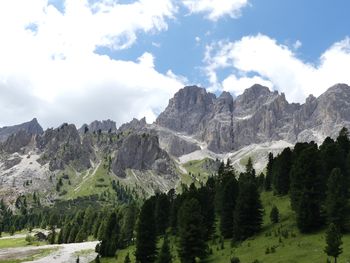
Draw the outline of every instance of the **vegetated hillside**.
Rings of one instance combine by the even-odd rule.
[[[159,194],[148,199],[142,205],[136,227],[136,242],[126,249],[119,247],[118,242],[113,242],[116,237],[109,236],[102,240],[99,251],[103,259],[117,255],[118,259],[107,259],[107,262],[121,262],[120,256],[128,254],[138,262],[154,262],[157,258],[173,256],[174,262],[194,262],[198,259],[205,262],[321,262],[332,257],[338,257],[341,263],[349,259],[350,253],[346,247],[350,245],[349,224],[350,141],[347,129],[343,128],[335,141],[328,137],[320,146],[314,143],[297,143],[293,149],[287,148],[275,157],[270,153],[265,175],[257,175],[249,158],[245,172],[240,173],[238,177],[229,161],[220,165],[217,176],[208,178],[207,182],[198,187],[193,184],[188,188],[184,187],[183,192],[177,195],[172,192],[166,194]],[[343,243],[338,245],[334,236],[332,241],[326,240],[325,231],[329,227],[333,232],[327,231],[327,236],[343,234]],[[324,252],[326,245],[337,246],[331,251]],[[113,248],[107,254],[104,248],[112,244]],[[343,247],[344,251],[334,254],[339,247]]]
[[[262,192],[261,199],[265,213],[263,219],[262,231],[257,235],[248,239],[240,244],[234,246],[231,239],[225,239],[222,243],[220,238],[210,240],[208,244],[212,252],[205,261],[209,263],[229,263],[233,256],[238,257],[242,263],[253,263],[255,259],[263,263],[297,263],[326,262],[326,254],[324,253],[325,243],[325,231],[323,229],[311,234],[301,234],[296,225],[295,214],[291,209],[289,197],[286,196],[282,197],[273,195],[272,192]],[[101,259],[101,263],[124,263],[125,256],[129,253],[132,262],[135,262],[134,251],[135,253],[135,246],[131,246],[126,249],[119,250],[116,258]],[[347,263],[350,259],[350,234],[344,234],[343,239],[343,253],[338,260],[339,263]],[[280,223],[274,224],[271,222],[269,213],[274,205],[278,207],[281,217]],[[174,263],[179,263],[181,262],[177,255],[177,239],[171,236],[170,241],[170,245]],[[158,242],[159,249],[162,243],[162,237]]]

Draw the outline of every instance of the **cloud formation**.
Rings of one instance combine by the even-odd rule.
[[[128,48],[136,42],[139,32],[152,33],[167,30],[167,20],[174,18],[177,8],[170,0],[155,1],[151,0],[139,0],[129,4],[121,4],[111,1],[64,0],[64,11],[58,9],[47,0],[10,0],[0,2],[0,92],[0,112],[8,114],[1,118],[0,126],[28,120],[36,116],[45,127],[58,125],[62,122],[73,122],[79,125],[96,119],[113,118],[120,124],[134,117],[147,117],[149,121],[153,121],[157,112],[166,106],[168,100],[183,84],[175,74],[161,74],[154,67],[154,56],[146,52],[136,61],[124,61],[97,54],[95,50],[101,46],[116,50]]]
[[[241,9],[248,5],[248,0],[184,0],[183,3],[190,11],[192,13],[203,13],[207,14],[207,18],[211,20],[216,21],[224,16],[228,16],[232,18],[238,18],[241,14]]]
[[[294,102],[304,102],[306,97],[310,94],[318,96],[324,92],[330,87],[337,83],[350,83],[350,75],[348,71],[350,67],[350,38],[346,38],[339,42],[335,43],[320,55],[319,61],[315,64],[307,63],[298,58],[296,54],[288,47],[265,35],[259,34],[255,36],[247,36],[234,42],[221,41],[208,46],[207,45],[205,58],[206,66],[205,70],[213,89],[230,91],[238,95],[243,91],[247,84],[260,83],[269,87],[285,93],[288,100]],[[218,80],[218,72],[223,69],[230,69],[233,73],[228,75],[224,80]]]

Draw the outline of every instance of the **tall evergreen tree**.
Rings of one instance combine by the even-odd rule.
[[[106,227],[100,247],[100,251],[99,252],[102,257],[111,257],[115,256],[115,254],[119,245],[118,246],[119,236],[119,232],[120,230],[118,222],[117,215],[115,212],[112,212],[109,217],[107,221]]]
[[[160,252],[157,259],[157,263],[170,263],[172,262],[172,258],[169,245],[169,241],[166,235],[164,238],[164,239]]]
[[[166,194],[161,193],[156,195],[155,215],[156,221],[157,234],[160,235],[164,234],[166,230],[169,225],[170,205],[170,203]]]
[[[345,227],[345,217],[347,205],[347,188],[346,179],[339,168],[332,169],[332,171],[330,176],[328,180],[327,189],[326,207],[327,217],[328,223],[334,223],[340,231],[343,231]]]
[[[224,238],[231,238],[233,234],[233,226],[234,210],[236,205],[236,201],[238,194],[238,183],[234,175],[224,182],[225,184],[223,188],[222,208],[220,216],[220,229],[221,233]]]
[[[155,202],[154,197],[145,201],[141,209],[137,227],[136,246],[136,250],[135,254],[137,262],[142,263],[151,263],[155,262],[156,257],[157,253],[157,249],[156,245],[157,241],[156,228],[154,215],[155,207]]]
[[[270,213],[270,218],[272,223],[278,223],[279,221],[279,217],[280,217],[278,208],[275,206],[273,206]]]
[[[325,187],[323,184],[322,177],[321,166],[317,144],[311,143],[306,147],[302,148],[297,156],[291,171],[291,185],[290,194],[292,207],[296,214],[298,228],[303,232],[309,232],[315,230],[321,226],[322,224],[321,208],[324,197],[324,191]]]
[[[338,144],[342,149],[345,155],[345,156],[349,153],[350,149],[350,145],[349,132],[347,128],[343,127],[339,133],[339,134],[337,138],[337,142]]]
[[[233,236],[234,240],[241,241],[259,232],[261,228],[262,222],[262,206],[259,193],[256,184],[252,181],[244,181],[239,183],[239,193],[238,197],[236,201],[236,207],[234,213]]]
[[[273,167],[274,157],[272,153],[270,152],[268,155],[268,162],[266,171],[266,175],[264,185],[264,187],[266,191],[270,191],[272,187],[271,188],[273,177]]]
[[[200,258],[204,258],[206,249],[205,236],[203,229],[203,218],[201,212],[201,208],[199,203],[196,199],[192,198],[184,201],[179,211],[178,216],[178,222],[179,250],[179,254],[182,263],[193,263],[197,257]]]
[[[326,246],[324,252],[329,256],[334,257],[334,262],[337,263],[337,259],[342,252],[341,244],[342,246],[341,234],[335,224],[331,223],[328,228],[326,232]]]
[[[277,156],[273,162],[273,168],[271,173],[273,174],[272,178],[273,182],[273,188],[275,193],[279,195],[284,195],[288,194],[290,186],[290,173],[292,162],[292,153],[289,147],[283,150],[282,153]]]

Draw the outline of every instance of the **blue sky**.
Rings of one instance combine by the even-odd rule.
[[[105,49],[101,52],[117,59],[135,60],[146,51],[151,53],[156,57],[155,66],[159,71],[164,73],[170,69],[176,73],[187,77],[191,83],[209,85],[208,81],[202,71],[205,46],[213,42],[225,39],[232,41],[238,40],[247,35],[255,35],[259,33],[266,35],[292,48],[296,41],[300,41],[302,45],[296,50],[297,57],[305,62],[315,64],[319,63],[320,55],[335,42],[340,41],[350,34],[350,19],[348,15],[350,8],[350,2],[345,0],[307,0],[289,0],[285,1],[275,0],[251,0],[249,5],[242,9],[240,18],[231,18],[225,15],[219,21],[211,21],[205,18],[203,14],[189,15],[188,10],[181,8],[177,18],[169,21],[169,29],[165,32],[150,34],[142,34],[136,44],[128,49],[120,51]],[[196,37],[201,38],[200,42],[195,41]]]
[[[0,109],[3,113],[0,118],[0,126],[25,121],[37,116],[44,127],[57,126],[64,122],[72,122],[78,125],[98,119],[113,119],[120,123],[145,116],[151,123],[165,107],[172,95],[185,85],[197,84],[219,95],[224,89],[236,96],[255,83],[259,83],[284,93],[289,101],[303,103],[309,94],[318,96],[331,86],[339,82],[350,83],[350,20],[348,14],[350,2],[346,0],[263,0],[65,0],[5,0],[0,2],[0,34],[2,38],[0,45]]]

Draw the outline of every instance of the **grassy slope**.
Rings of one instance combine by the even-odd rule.
[[[256,258],[259,262],[270,263],[311,263],[326,262],[326,254],[323,252],[325,245],[324,231],[308,235],[300,234],[296,227],[294,213],[291,211],[289,197],[278,197],[274,196],[270,193],[262,193],[262,201],[265,209],[263,229],[261,233],[253,238],[244,242],[237,247],[233,247],[230,240],[225,240],[223,250],[219,240],[209,242],[209,245],[213,252],[206,261],[212,263],[228,263],[233,255],[239,257],[242,263],[252,263]],[[129,247],[129,248],[118,252],[117,259],[102,259],[101,263],[123,263],[125,255],[129,252],[132,262],[135,262],[133,255],[135,247]],[[343,253],[339,258],[338,263],[350,262],[350,233],[343,236]],[[274,225],[270,224],[269,215],[272,205],[276,205],[280,211],[281,217],[281,223]],[[174,257],[174,263],[180,262],[176,256],[176,242],[171,238],[171,245]],[[275,247],[275,252],[267,254],[265,249]],[[283,237],[281,232],[288,230],[288,238]]]

